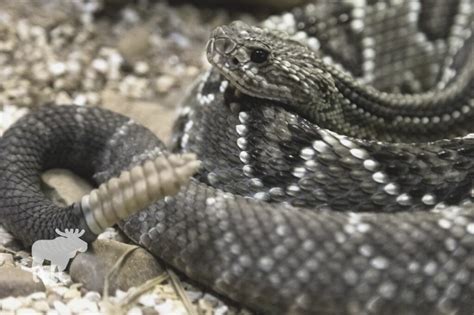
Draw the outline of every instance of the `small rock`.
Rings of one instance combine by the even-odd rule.
[[[130,309],[127,313],[127,315],[142,315],[142,312],[140,308],[138,307],[134,307]]]
[[[143,307],[142,310],[143,315],[156,315],[156,309],[155,311],[154,307]]]
[[[78,254],[76,258],[72,261],[70,269],[70,274],[73,281],[83,283],[85,289],[99,292],[103,292],[104,280],[110,270],[121,256],[128,250],[134,247],[134,246],[114,241],[102,240],[96,240],[87,252]],[[133,286],[138,286],[148,280],[158,276],[163,273],[163,269],[152,255],[142,248],[138,248],[128,255],[120,269],[109,283],[109,293],[112,294],[118,289],[126,290]]]
[[[73,104],[76,105],[82,106],[86,105],[87,101],[87,99],[86,95],[82,94],[79,94],[75,96],[73,100]]]
[[[49,70],[53,75],[58,76],[59,76],[65,73],[67,68],[65,64],[61,62],[56,62],[49,64]]]
[[[52,290],[55,294],[56,293],[58,296],[65,297],[69,290],[67,287],[61,286],[57,286],[59,287],[53,287]]]
[[[98,59],[93,60],[92,65],[93,68],[97,71],[101,73],[105,73],[108,71],[109,67],[108,63],[105,59],[101,58],[96,58]]]
[[[20,244],[15,240],[14,240],[13,236],[9,233],[0,225],[0,247],[3,246],[7,247],[11,249],[17,250],[21,248]],[[0,112],[0,136],[4,127],[2,125],[2,115]]]
[[[148,306],[154,306],[156,303],[157,298],[156,294],[144,294],[142,295],[141,295],[138,301],[141,305]]]
[[[146,62],[140,61],[135,64],[134,71],[138,74],[142,75],[147,74],[150,68],[148,64]]]
[[[210,294],[206,293],[202,298],[204,300],[208,302],[215,307],[220,304],[219,298],[218,300],[215,296],[214,296]]]
[[[204,300],[200,299],[197,303],[198,312],[201,314],[213,314],[213,309],[214,309],[209,303]],[[234,315],[233,313],[232,315]]]
[[[101,296],[98,292],[92,291],[88,291],[84,296],[84,298],[92,302],[96,302],[96,303],[100,301],[101,300]]]
[[[186,293],[189,299],[192,303],[196,302],[198,300],[203,297],[203,292],[197,291],[186,291]]]
[[[61,315],[71,315],[71,311],[69,309],[65,304],[60,301],[54,301],[53,303],[54,307],[59,313]]]
[[[39,281],[37,282],[34,281],[32,273],[23,270],[15,267],[4,266],[0,268],[0,299],[9,296],[21,296],[28,295],[34,292],[45,291],[45,288],[43,283]]]
[[[133,64],[136,60],[141,58],[149,51],[150,47],[149,37],[150,35],[150,31],[149,27],[143,26],[137,26],[129,31],[123,35],[118,44],[118,50],[129,63]]]
[[[0,267],[3,266],[8,266],[12,267],[14,266],[14,262],[13,255],[8,253],[0,253]]]
[[[81,292],[74,288],[69,288],[71,289],[68,289],[66,293],[65,293],[63,297],[67,300],[78,298],[82,297],[81,296]]]
[[[68,285],[72,283],[70,276],[66,272],[62,271],[52,271],[50,266],[43,265],[45,266],[38,266],[33,268],[33,272],[35,276],[39,277],[46,287],[52,287],[52,290],[56,290],[56,288],[61,288]]]
[[[62,298],[63,297],[54,292],[49,292],[47,298],[47,302],[51,308],[54,308],[54,302],[57,300],[61,300]]]
[[[172,32],[169,37],[169,38],[182,48],[188,48],[190,45],[191,44],[189,39],[185,36],[184,35],[177,32]]]
[[[22,250],[15,252],[15,257],[13,258],[18,261],[20,265],[25,266],[31,266],[32,262],[32,258],[30,253],[23,250]],[[19,258],[19,262],[18,260]]]
[[[16,251],[16,256],[20,258],[25,259],[31,258],[31,256],[29,252],[22,250],[17,252]]]
[[[127,294],[128,293],[119,289],[115,291],[115,298],[119,301],[121,301],[126,298]],[[137,289],[134,287],[132,287],[129,291],[130,294],[133,294],[133,291]]]
[[[67,306],[73,313],[78,314],[83,314],[92,312],[97,313],[99,310],[97,304],[88,300],[83,299],[79,298],[76,298],[68,302]]]
[[[17,309],[15,313],[17,315],[33,315],[40,314],[39,311],[32,308],[19,308],[21,309]]]
[[[30,295],[29,296],[30,299],[35,300],[37,301],[46,299],[46,297],[47,297],[45,292],[36,292]]]
[[[170,314],[181,315],[185,315],[188,313],[187,312],[182,303],[177,301],[170,300],[166,300],[165,302],[155,306],[155,310],[161,315]]]
[[[13,297],[9,297],[2,300],[0,300],[0,309],[8,311],[14,311],[18,309],[22,306],[23,303],[20,300],[20,299]]]
[[[142,78],[134,75],[128,75],[119,83],[119,90],[122,95],[134,98],[146,97],[147,93],[150,93],[149,82],[146,78]]]
[[[163,75],[156,80],[156,87],[157,91],[161,93],[165,93],[169,91],[174,84],[175,84],[176,80],[175,78],[169,75]]]
[[[197,67],[193,66],[190,66],[186,68],[186,75],[189,77],[194,77],[198,75],[199,73],[199,69]]]
[[[55,99],[55,103],[60,104],[68,104],[72,103],[72,99],[68,93],[63,91],[58,93]]]
[[[33,302],[32,306],[36,311],[40,312],[45,313],[50,309],[49,304],[44,300],[40,300],[42,301],[37,301]]]
[[[103,232],[98,235],[97,239],[108,240],[123,241],[124,239],[121,235],[118,230],[113,227],[107,227]]]
[[[222,305],[218,307],[214,310],[214,315],[224,315],[228,312],[229,308],[225,305]]]

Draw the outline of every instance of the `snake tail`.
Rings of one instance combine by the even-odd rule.
[[[188,182],[191,177],[197,170],[200,164],[193,153],[181,155],[160,156],[154,160],[148,160],[142,165],[138,165],[128,170],[122,172],[119,177],[114,177],[99,186],[81,199],[81,206],[87,225],[91,231],[97,234],[101,233],[105,228],[113,225],[135,213],[157,200],[165,197],[174,195],[178,192],[180,187]]]
[[[125,116],[100,108],[69,106],[45,106],[19,119],[0,139],[0,214],[2,221],[16,238],[28,246],[38,239],[49,239],[57,236],[55,230],[76,229],[86,230],[82,238],[89,242],[94,240],[103,229],[114,224],[147,206],[157,199],[177,193],[180,187],[186,183],[199,166],[194,154],[173,155],[166,151],[163,143],[149,130]],[[41,176],[42,172],[52,168],[64,168],[72,171],[90,182],[97,187],[79,201],[65,207],[59,206],[43,193]]]

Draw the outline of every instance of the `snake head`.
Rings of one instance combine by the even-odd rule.
[[[329,90],[334,89],[334,83],[329,73],[324,70],[323,62],[310,50],[303,44],[292,39],[288,34],[273,30],[268,30],[250,26],[240,21],[236,21],[228,25],[217,27],[213,32],[207,46],[207,57],[209,62],[218,69],[233,86],[243,93],[255,97],[277,101],[298,108],[307,108],[311,104],[322,104],[321,100]]]

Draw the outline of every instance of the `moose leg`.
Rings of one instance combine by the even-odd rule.
[[[66,268],[68,264],[69,260],[70,259],[59,259],[61,260],[56,260],[55,263],[57,266],[58,267],[58,271],[64,271]]]
[[[44,261],[44,258],[39,256],[35,256],[33,253],[33,260],[32,265],[33,267],[38,266],[42,266]]]

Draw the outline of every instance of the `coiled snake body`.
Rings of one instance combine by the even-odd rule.
[[[398,1],[380,2],[367,0],[362,3],[318,3],[263,22],[264,30],[238,23],[215,29],[207,48],[208,60],[215,66],[196,84],[177,121],[174,142],[175,151],[194,152],[202,162],[200,172],[174,196],[156,202],[119,224],[128,236],[158,257],[200,283],[254,309],[272,314],[427,314],[471,314],[474,308],[474,141],[473,133],[474,102],[472,8],[471,1]],[[101,184],[129,166],[168,152],[152,133],[124,117],[100,109],[62,106],[45,108],[26,117],[6,132],[0,143],[0,215],[9,230],[28,245],[35,239],[53,237],[55,228],[86,227],[89,241],[95,234],[84,218],[89,202],[60,210],[40,192],[39,172],[50,167],[66,167]]]

